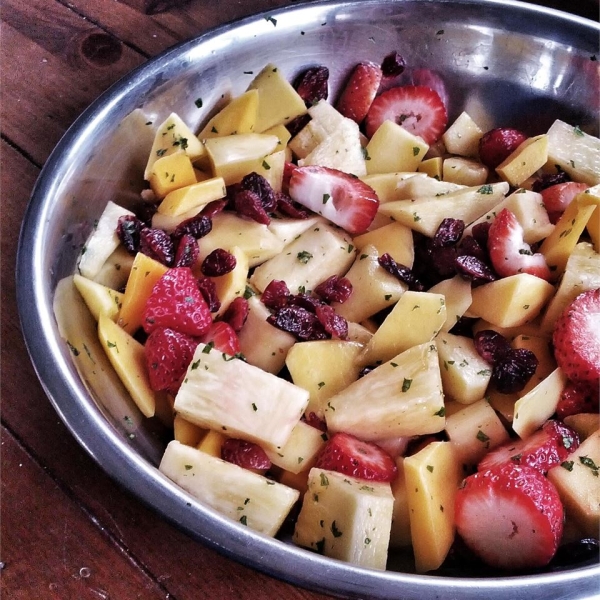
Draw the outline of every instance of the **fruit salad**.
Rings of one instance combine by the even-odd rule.
[[[195,498],[245,526],[272,537],[285,530],[299,546],[367,568],[386,569],[390,552],[407,548],[419,573],[436,572],[452,561],[476,562],[509,573],[547,567],[562,546],[579,541],[596,548],[600,518],[600,422],[598,412],[600,349],[600,139],[560,120],[532,137],[507,125],[484,132],[466,111],[452,119],[442,76],[407,64],[399,53],[391,53],[379,63],[356,64],[337,97],[329,97],[327,66],[309,67],[292,81],[276,65],[266,65],[245,92],[211,114],[200,132],[192,131],[176,113],[158,124],[144,175],[147,184],[136,206],[124,208],[110,200],[83,250],[72,281],[97,322],[97,334],[106,355],[142,415],[163,420],[173,430],[158,469]]]

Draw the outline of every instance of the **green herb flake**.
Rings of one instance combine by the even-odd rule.
[[[203,104],[203,100],[201,98],[197,98],[194,103],[197,108],[202,108]]]
[[[427,465],[426,467],[428,471],[432,473],[434,470],[434,466],[432,465]]]
[[[270,164],[265,160],[263,160],[262,165],[265,170],[270,170],[271,168]]]
[[[320,473],[320,482],[321,486],[326,487],[329,485],[329,481],[327,476],[324,473]]]
[[[246,526],[247,526],[247,517],[246,515],[242,515],[239,520],[240,523]]]
[[[252,408],[254,412],[257,412],[258,409],[256,404],[253,401],[252,406]]]
[[[413,156],[418,156],[420,152],[420,148],[418,147],[413,147]]]
[[[193,466],[189,464],[185,464],[187,465],[184,465],[185,470],[188,471],[186,470],[190,470],[194,467]]]
[[[331,197],[330,194],[326,193],[324,193],[322,199],[322,203],[325,204],[328,202]]]
[[[575,461],[563,461],[560,466],[570,472],[573,470],[574,462]]]
[[[445,417],[445,407],[441,407],[438,411],[434,413],[434,416]]]
[[[201,361],[199,360],[195,360],[191,365],[190,370],[196,370],[199,366]]]
[[[316,542],[315,544],[315,548],[316,550],[319,554],[323,554],[325,545],[325,538],[320,539],[322,540]]]
[[[331,527],[331,531],[334,537],[337,538],[342,536],[342,532],[337,528],[335,520],[332,523]]]
[[[268,16],[264,18],[266,21],[272,23],[274,27],[275,26],[277,25],[277,21],[274,17],[270,16]]]
[[[207,344],[206,344],[202,351],[203,354],[209,354],[214,347],[214,341],[211,341]]]
[[[581,137],[585,136],[584,135],[584,133],[579,126],[575,126],[573,129],[574,136],[575,135]]]
[[[412,383],[412,379],[410,379],[404,378],[402,386],[402,391],[403,393],[407,392],[410,388]]]
[[[592,471],[593,476],[598,477],[599,477],[599,474],[600,466],[596,465],[594,461],[590,458],[587,456],[580,456],[579,459],[580,463],[585,466],[591,469]]]
[[[306,264],[310,261],[309,260],[313,258],[313,256],[310,252],[306,251],[302,251],[297,253],[297,258],[301,263]]]
[[[491,184],[486,184],[482,186],[477,190],[478,193],[486,195],[491,195],[493,192],[493,188]]]
[[[489,442],[490,439],[488,435],[485,434],[482,430],[478,430],[476,437],[477,439],[483,443],[488,442]]]

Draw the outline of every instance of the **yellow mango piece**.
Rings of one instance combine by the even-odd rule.
[[[308,111],[304,102],[293,87],[282,74],[279,68],[272,64],[267,64],[249,85],[248,90],[257,90],[259,99],[257,119],[254,132],[260,133],[278,124],[285,124]]]
[[[148,180],[153,191],[157,198],[161,199],[174,190],[196,183],[196,175],[189,156],[182,151],[163,156],[155,161],[151,169]]]
[[[207,204],[211,202],[225,197],[226,193],[225,181],[220,177],[211,178],[180,188],[169,193],[159,205],[157,210],[162,214],[169,216],[180,216],[192,210],[198,210]]]
[[[258,113],[258,105],[259,99],[257,90],[250,90],[233,99],[213,117],[208,122],[198,135],[198,139],[202,140],[215,137],[254,132]]]
[[[203,429],[187,420],[180,415],[176,414],[173,421],[174,439],[183,444],[194,447],[197,447],[207,433],[207,430]]]
[[[112,365],[125,387],[144,416],[151,417],[155,414],[155,394],[150,385],[148,376],[144,346],[138,342],[108,317],[101,314],[98,323],[98,335],[101,343]]]
[[[224,442],[228,438],[222,433],[212,429],[207,431],[198,444],[197,449],[210,455],[219,458],[221,457],[221,448]]]
[[[285,164],[288,159],[286,153],[285,148],[272,153],[264,157],[261,163],[253,171],[266,179],[274,190],[280,192],[282,188],[283,177]]]
[[[587,203],[594,204],[596,208],[590,217],[587,223],[586,228],[591,239],[596,252],[600,252],[600,184],[599,184],[589,188],[580,194],[576,201],[580,202],[583,205]]]
[[[400,223],[393,222],[375,230],[354,237],[353,241],[356,247],[361,251],[366,245],[371,245],[376,248],[379,255],[390,254],[395,261],[411,269],[414,261],[414,247],[412,230]]]
[[[287,145],[291,138],[291,133],[283,124],[279,124],[274,126],[263,132],[266,135],[275,135],[279,140],[280,144],[279,148],[284,149]]]
[[[415,559],[416,572],[421,573],[436,569],[443,563],[454,540],[455,533],[454,518],[454,501],[460,478],[460,467],[453,447],[450,442],[432,442],[415,454],[404,459],[404,466],[412,543]]]
[[[396,461],[398,472],[396,479],[392,482],[391,487],[394,498],[394,506],[392,520],[392,525],[390,535],[390,548],[399,548],[410,547],[412,544],[410,525],[410,515],[408,503],[408,492],[406,487],[406,483],[404,461],[404,457],[399,457]]]
[[[558,279],[565,269],[567,262],[581,235],[592,215],[597,209],[597,204],[586,202],[585,194],[580,194],[566,209],[560,218],[551,234],[545,239],[540,248],[540,252],[544,255],[545,259],[553,274],[554,278]]]
[[[278,478],[279,483],[296,490],[300,492],[300,494],[305,494],[308,489],[308,479],[310,470],[301,471],[297,473],[293,473],[289,471],[283,470]]]
[[[443,157],[433,157],[428,159],[424,160],[419,164],[417,168],[417,172],[426,174],[428,176],[440,180],[442,179],[443,167]]]
[[[128,333],[133,334],[142,324],[142,318],[145,305],[155,284],[169,268],[142,253],[137,253],[126,286],[117,323]]]
[[[538,170],[544,166],[548,159],[548,136],[544,134],[526,140],[514,151],[496,168],[496,172],[506,181],[516,187],[520,185]]]
[[[388,120],[383,122],[371,138],[366,147],[366,162],[367,174],[386,173],[392,173],[400,171],[415,171],[423,159],[429,147],[422,138],[414,135],[393,121]]]
[[[526,273],[519,274],[499,279],[473,289],[472,294],[472,302],[469,313],[480,317],[495,325],[503,328],[520,326],[536,318],[554,292],[554,287],[547,281]]]
[[[217,316],[224,313],[235,298],[243,296],[246,288],[249,268],[249,262],[247,256],[241,248],[235,246],[228,251],[236,258],[236,264],[233,270],[223,276],[212,277],[216,287],[216,292],[221,304],[220,310],[216,312]]]
[[[73,283],[83,298],[85,302],[97,322],[102,313],[112,320],[116,320],[118,314],[122,304],[123,294],[119,292],[94,281],[86,278],[76,273],[73,278]]]
[[[405,199],[405,195],[400,195],[398,190],[401,189],[402,182],[413,177],[426,178],[425,173],[404,172],[384,173],[363,176],[360,179],[373,188],[377,195],[380,203],[388,202],[401,199]]]

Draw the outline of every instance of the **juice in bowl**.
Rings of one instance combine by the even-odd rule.
[[[76,183],[54,179],[53,190],[72,214],[68,230],[74,249],[51,266],[62,274],[54,296],[54,310],[63,341],[63,361],[72,361],[96,402],[79,408],[148,477],[135,485],[142,496],[159,484],[156,507],[203,539],[232,538],[237,557],[253,562],[237,540],[247,539],[308,565],[307,574],[324,563],[352,574],[363,585],[391,585],[421,586],[421,574],[468,588],[468,576],[493,589],[544,579],[550,586],[592,568],[597,551],[598,487],[597,327],[600,148],[590,107],[597,70],[594,55],[585,49],[575,55],[562,32],[557,49],[561,74],[539,67],[545,44],[523,31],[505,33],[495,21],[479,28],[471,3],[459,3],[451,20],[432,4],[433,29],[405,25],[415,3],[374,3],[389,22],[377,38],[354,10],[333,4],[307,6],[238,25],[242,41],[260,24],[261,37],[281,43],[300,15],[307,26],[295,32],[303,50],[331,39],[345,22],[350,33],[335,39],[352,57],[273,54],[255,40],[256,52],[223,75],[210,60],[227,31],[173,51],[170,78],[123,104],[120,118],[91,156]],[[548,81],[581,81],[577,95],[566,83],[564,105],[547,94]],[[508,64],[517,54],[520,76],[507,80]],[[95,223],[78,197],[98,203]],[[99,111],[78,127],[101,127]],[[302,576],[293,581],[331,590]],[[194,70],[176,52],[201,62]],[[514,39],[533,46],[518,54]],[[221,530],[201,530],[208,520]]]

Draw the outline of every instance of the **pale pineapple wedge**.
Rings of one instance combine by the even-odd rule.
[[[169,443],[159,466],[161,472],[194,497],[223,515],[266,535],[273,536],[277,533],[288,513],[299,497],[299,492],[246,469],[174,440]]]
[[[509,190],[509,184],[505,182],[465,188],[437,197],[433,196],[414,199],[401,200],[390,202],[380,205],[379,212],[429,237],[433,237],[442,220],[449,215],[456,219],[460,219],[469,224],[483,215],[501,201]]]
[[[346,561],[367,568],[384,570],[386,567],[394,500],[389,483],[367,481],[351,477],[332,471],[314,468],[309,473],[308,486],[294,532],[293,539],[296,544],[310,548],[326,556]]]
[[[432,341],[409,349],[376,368],[368,374],[350,385],[340,393],[330,398],[326,404],[325,417],[330,432],[343,431],[368,441],[376,441],[396,437],[428,434],[440,431],[445,427],[443,391],[436,342]]]
[[[91,313],[97,321],[100,315],[104,314],[112,320],[116,320],[123,301],[123,294],[108,287],[86,278],[76,273],[73,278],[73,283],[83,298]]]
[[[174,410],[191,422],[203,427],[222,431],[228,435],[245,439],[275,450],[282,447],[286,443],[305,410],[309,397],[307,391],[278,377],[201,343],[196,350],[184,380],[175,399]]]

